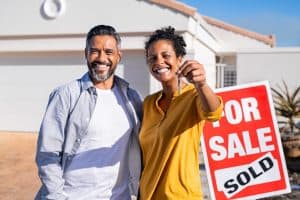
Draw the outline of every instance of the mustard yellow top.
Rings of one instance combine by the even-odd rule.
[[[140,134],[140,141],[143,154],[143,163],[144,167],[140,182],[140,194],[141,200],[198,200],[202,199],[198,157],[200,138],[205,120],[218,120],[221,115],[223,104],[218,107],[216,111],[212,112],[206,113],[201,110],[201,106],[200,99],[194,85],[190,84],[183,88],[180,95],[176,92],[166,113],[158,106],[158,102],[162,95],[162,91],[146,97],[144,104],[144,116]]]

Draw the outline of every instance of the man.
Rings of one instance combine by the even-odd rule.
[[[85,54],[89,71],[81,78],[56,89],[51,93],[48,104],[41,126],[39,134],[36,160],[42,185],[35,199],[53,199],[58,200],[62,199],[77,200],[109,199],[126,200],[137,195],[141,166],[141,161],[138,137],[142,108],[142,102],[138,93],[129,87],[127,82],[113,74],[121,58],[120,45],[120,37],[113,27],[105,25],[97,25],[87,33]]]

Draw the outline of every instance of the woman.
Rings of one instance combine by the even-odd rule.
[[[143,163],[144,167],[140,182],[140,194],[141,200],[163,200],[172,199],[197,200],[202,199],[202,196],[198,163],[198,156],[200,137],[205,120],[219,120],[222,110],[222,103],[219,97],[217,97],[207,83],[204,68],[200,63],[194,60],[182,61],[186,53],[185,49],[186,45],[182,36],[175,34],[175,30],[171,27],[156,30],[149,38],[145,45],[147,62],[150,72],[162,85],[162,90],[145,98],[144,105],[144,118],[140,134],[140,139],[143,155]]]

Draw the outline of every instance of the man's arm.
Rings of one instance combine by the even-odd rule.
[[[67,98],[57,90],[50,95],[48,104],[41,126],[39,133],[38,140],[36,157],[36,161],[38,168],[38,172],[42,185],[41,189],[37,195],[36,199],[56,199],[54,200],[67,199],[63,192],[64,181],[62,177],[63,176],[63,172],[61,164],[63,151],[64,135],[64,131],[68,114],[68,107]]]

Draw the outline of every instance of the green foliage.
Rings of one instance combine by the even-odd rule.
[[[288,128],[290,132],[294,132],[294,130],[298,128],[295,125],[295,118],[296,118],[300,117],[300,86],[299,86],[293,91],[289,90],[289,89],[285,81],[283,81],[283,86],[278,86],[277,84],[277,88],[271,88],[273,96],[273,99],[275,106],[276,115],[280,116],[286,119],[285,121],[278,121],[279,124],[283,124]]]

